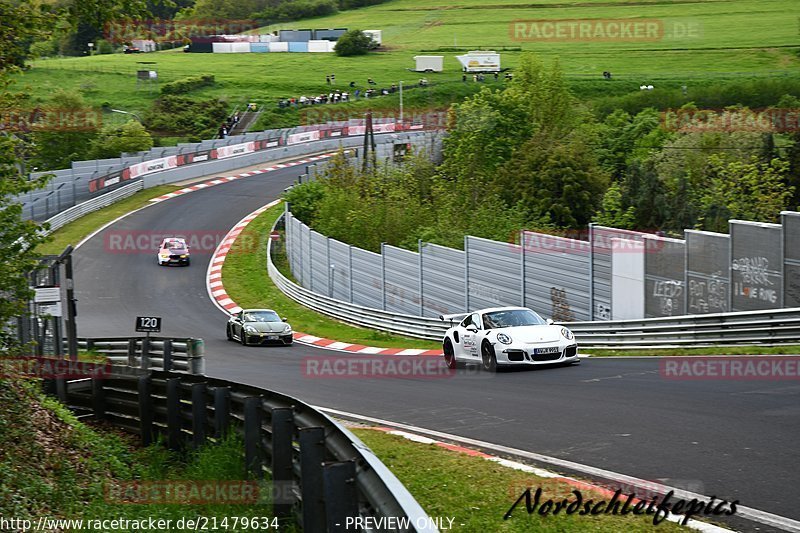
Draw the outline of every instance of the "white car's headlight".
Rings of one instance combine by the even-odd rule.
[[[503,344],[511,344],[512,340],[510,336],[504,333],[497,333],[497,341]]]
[[[167,259],[165,258],[169,258],[169,254],[160,254],[160,258]]]
[[[247,333],[253,334],[257,333],[257,329],[252,326],[245,326],[245,328],[244,328]]]
[[[283,333],[290,333],[292,330],[291,326],[288,324],[286,324],[285,329],[284,327]]]
[[[564,338],[568,340],[572,340],[574,337],[573,333],[568,329],[566,328],[561,328],[561,333]]]

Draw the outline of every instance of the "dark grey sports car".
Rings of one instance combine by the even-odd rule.
[[[293,332],[291,326],[274,311],[269,309],[245,309],[231,316],[227,323],[226,330],[227,339],[239,341],[243,345],[251,345],[274,344],[291,345],[293,341]]]

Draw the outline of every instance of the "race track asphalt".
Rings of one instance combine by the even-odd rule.
[[[446,374],[437,358],[423,374],[410,377],[350,377],[310,375],[309,369],[322,368],[319,358],[392,358],[338,353],[296,344],[291,347],[245,347],[225,340],[225,314],[210,301],[204,279],[213,248],[193,251],[191,267],[158,267],[154,250],[120,250],[131,238],[145,240],[162,233],[180,232],[221,237],[244,216],[274,199],[303,171],[289,167],[169,199],[128,216],[88,240],[75,254],[79,336],[86,337],[133,336],[136,315],[163,316],[163,336],[204,338],[207,375],[268,388],[292,395],[312,404],[446,432],[565,459],[646,479],[693,487],[694,491],[740,501],[742,505],[800,520],[800,385],[799,381],[677,381],[662,378],[656,358],[587,359],[577,366],[507,372],[491,375],[468,369]]]

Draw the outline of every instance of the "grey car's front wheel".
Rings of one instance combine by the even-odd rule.
[[[226,326],[226,336],[229,341],[233,340],[233,337],[231,332],[231,328],[230,326]]]
[[[497,362],[495,353],[493,348],[488,342],[484,342],[482,346],[481,355],[482,353],[482,365],[483,369],[489,372],[497,372]]]
[[[239,339],[240,337],[240,342],[243,346],[247,346],[247,343],[246,334],[243,328],[240,330]]]

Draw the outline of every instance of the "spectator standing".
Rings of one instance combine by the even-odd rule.
[[[330,78],[331,84],[335,84],[335,74],[332,73],[330,76]]]
[[[331,83],[331,79],[329,75],[327,76],[326,77],[326,82],[329,86]]]

